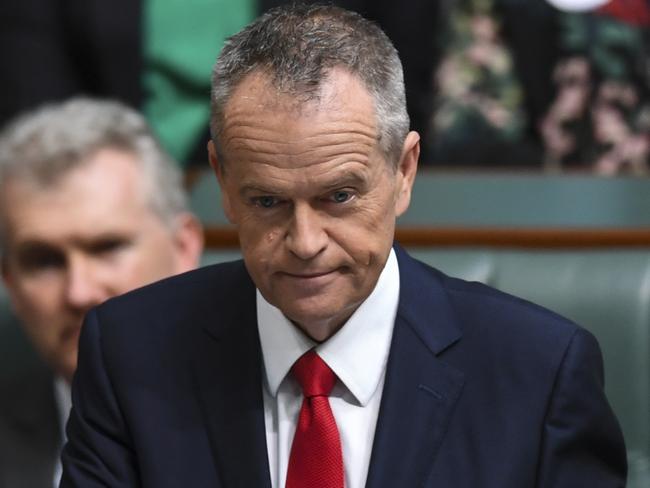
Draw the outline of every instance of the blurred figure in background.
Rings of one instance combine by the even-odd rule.
[[[648,76],[650,25],[647,0],[577,0],[579,4],[597,3],[590,12],[567,13],[561,8],[575,0],[334,0],[333,4],[355,11],[378,23],[396,46],[403,61],[408,111],[413,129],[423,135],[421,163],[445,167],[574,168],[612,174],[627,171],[644,174],[648,167],[649,141]],[[68,0],[64,2],[25,0],[0,4],[0,82],[8,96],[0,100],[0,124],[17,113],[46,101],[59,100],[78,94],[116,98],[142,111],[167,151],[184,166],[204,164],[209,109],[208,102],[210,65],[227,38],[260,13],[290,0]]]
[[[443,53],[436,65],[432,86],[435,96],[430,128],[425,137],[432,145],[431,162],[441,166],[520,167],[541,167],[544,146],[535,123],[542,117],[553,97],[554,89],[549,75],[556,61],[558,53],[555,36],[557,11],[544,0],[449,0],[447,6],[445,27],[437,36],[438,43],[443,46]]]
[[[202,229],[195,217],[188,212],[179,169],[159,146],[142,117],[134,111],[118,103],[76,99],[57,105],[50,105],[20,117],[7,127],[0,136],[0,245],[3,280],[16,313],[35,349],[48,369],[33,365],[17,371],[18,364],[3,364],[0,385],[0,487],[47,487],[58,484],[60,475],[59,454],[64,438],[63,426],[70,407],[69,385],[76,367],[78,337],[85,311],[109,298],[158,279],[196,268],[202,249]]]
[[[430,131],[426,133],[432,149],[430,162],[445,166],[568,169],[590,170],[602,174],[647,173],[650,162],[650,70],[650,4],[645,0],[451,0],[446,3],[445,26],[438,38],[444,53],[436,65],[433,87],[435,95]]]
[[[226,37],[236,32],[261,12],[289,1],[285,0],[126,0],[68,0],[61,2],[46,0],[26,0],[19,2],[0,3],[0,81],[4,92],[11,95],[0,99],[0,124],[21,111],[48,101],[61,100],[79,94],[115,98],[142,111],[167,151],[184,166],[205,163],[209,112],[210,69]],[[396,45],[404,63],[408,108],[413,128],[423,132],[429,120],[432,94],[430,82],[436,48],[432,34],[442,2],[423,0],[338,0],[331,3],[354,10],[379,23]]]
[[[21,111],[34,108],[45,102],[58,101],[79,95],[116,99],[143,112],[163,146],[182,165],[207,162],[205,149],[208,139],[210,68],[226,37],[237,31],[255,16],[258,8],[256,0],[82,0],[55,2],[49,0],[25,0],[18,2],[0,2],[0,83],[6,96],[0,100],[0,125]]]
[[[643,175],[650,171],[650,3],[646,0],[610,0],[587,12],[564,12],[560,15],[559,38],[561,53],[552,73],[557,93],[540,125],[545,145],[545,165],[552,170],[568,167],[589,167],[599,174],[608,175],[627,173]]]

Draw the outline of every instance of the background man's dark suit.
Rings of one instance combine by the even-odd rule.
[[[399,304],[367,485],[371,487],[554,487],[623,487],[625,464],[623,441],[618,425],[602,393],[602,366],[597,344],[589,333],[544,309],[481,285],[450,278],[416,261],[397,248],[401,285]],[[156,284],[106,303],[89,314],[82,334],[73,410],[67,433],[76,441],[66,446],[63,457],[65,473],[62,486],[129,486],[256,487],[269,486],[262,394],[263,371],[256,322],[255,289],[241,261],[207,268]]]
[[[0,354],[3,366],[0,370],[0,488],[50,488],[54,481],[55,462],[58,458],[62,442],[61,435],[62,427],[54,392],[54,379],[51,371],[37,355],[15,320],[8,320],[7,316],[2,316],[0,326]]]

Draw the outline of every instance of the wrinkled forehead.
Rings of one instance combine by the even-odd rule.
[[[343,69],[333,69],[319,86],[315,94],[292,93],[275,86],[270,77],[259,71],[251,73],[238,84],[225,107],[219,143],[226,150],[231,142],[238,139],[242,131],[254,127],[258,130],[276,134],[275,137],[284,137],[298,139],[337,127],[339,131],[352,133],[360,131],[377,140],[377,124],[374,100],[359,78]],[[277,133],[279,127],[283,129]]]
[[[142,167],[136,160],[136,156],[128,152],[106,148],[97,152],[82,164],[77,165],[61,174],[56,179],[45,182],[30,178],[11,177],[4,180],[0,185],[0,238],[7,242],[7,232],[16,233],[21,219],[33,224],[47,226],[49,221],[56,221],[59,228],[81,225],[97,229],[106,223],[117,222],[123,217],[133,214],[153,213],[147,204],[150,189],[146,188]]]

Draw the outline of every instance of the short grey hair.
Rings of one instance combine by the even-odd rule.
[[[173,225],[176,216],[187,209],[187,200],[182,184],[182,176],[178,166],[162,148],[143,117],[136,111],[118,102],[85,98],[75,98],[64,102],[50,104],[19,116],[8,124],[0,134],[0,190],[9,181],[26,182],[44,188],[50,187],[70,171],[87,163],[92,156],[102,149],[116,149],[133,155],[140,166],[145,193],[150,207],[166,225]],[[2,226],[0,221],[0,238],[2,238]]]
[[[217,150],[221,153],[218,141],[223,126],[225,106],[234,90],[246,75],[258,70],[267,75],[279,92],[298,97],[299,102],[317,99],[321,84],[333,68],[340,67],[359,77],[374,100],[378,129],[379,146],[387,159],[395,165],[399,162],[403,143],[409,129],[402,67],[397,51],[385,33],[375,24],[356,13],[328,5],[297,5],[293,4],[272,9],[226,41],[213,69],[211,102],[212,106],[211,126],[212,138]]]

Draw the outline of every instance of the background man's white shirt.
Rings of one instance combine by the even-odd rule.
[[[54,379],[54,390],[55,402],[58,414],[60,430],[60,438],[61,442],[59,448],[61,450],[66,440],[65,429],[66,423],[72,406],[71,397],[71,388],[68,382],[64,378],[59,376]],[[53,484],[55,488],[59,486],[60,481],[62,474],[62,468],[60,456],[57,456],[55,464]]]

